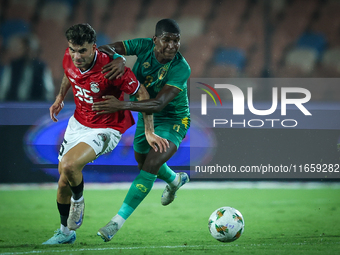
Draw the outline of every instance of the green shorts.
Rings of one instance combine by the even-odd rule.
[[[189,122],[187,117],[185,119],[161,121],[160,122],[154,121],[155,134],[174,143],[176,145],[177,149],[184,138],[190,125],[190,119]],[[137,123],[133,145],[134,149],[137,153],[143,154],[147,154],[151,147],[148,143],[145,136],[145,131],[144,122],[143,118],[139,117]]]

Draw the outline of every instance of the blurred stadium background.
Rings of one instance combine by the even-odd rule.
[[[10,38],[19,33],[30,33],[37,37],[40,44],[41,58],[46,61],[52,70],[55,85],[58,87],[63,73],[62,64],[63,52],[67,46],[63,32],[72,24],[84,22],[90,23],[98,33],[98,45],[125,39],[140,37],[152,37],[156,21],[164,17],[173,18],[180,24],[182,32],[181,51],[193,69],[191,78],[235,77],[340,77],[340,1],[336,0],[179,0],[168,1],[153,0],[1,0],[0,13],[1,63],[6,65],[15,54],[15,49],[11,48]]]
[[[181,51],[193,70],[190,78],[340,78],[340,0],[174,0],[170,1],[154,0],[0,0],[0,77],[5,66],[17,57],[18,49],[13,41],[19,35],[29,35],[35,38],[39,51],[39,58],[51,68],[56,95],[63,75],[62,63],[63,55],[67,45],[64,34],[65,30],[73,24],[87,22],[97,31],[97,46],[120,40],[153,36],[156,22],[163,18],[174,18],[181,27]],[[0,151],[2,155],[10,155],[1,161],[0,182],[15,182],[19,176],[17,171],[31,167],[36,163],[45,164],[45,167],[55,169],[56,165],[51,166],[52,163],[27,158],[27,149],[22,148],[22,144],[33,139],[29,135],[43,115],[48,118],[49,101],[31,106],[26,104],[18,105],[0,103],[0,131],[3,141]],[[319,85],[314,99],[322,101],[337,101],[337,97],[340,93],[340,86],[325,86]],[[22,182],[39,181],[54,181],[56,177],[43,176],[33,171],[20,174]],[[134,57],[128,57],[127,66],[133,66]],[[21,111],[20,120],[16,117],[17,111]],[[7,148],[10,143],[15,144],[13,149]],[[72,96],[70,92],[68,99],[72,102]]]

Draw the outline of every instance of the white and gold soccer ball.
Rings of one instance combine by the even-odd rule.
[[[211,234],[216,240],[223,242],[230,242],[234,241],[239,238],[242,234],[244,230],[244,219],[241,213],[237,209],[230,207],[221,207],[214,211],[209,218],[208,226]]]

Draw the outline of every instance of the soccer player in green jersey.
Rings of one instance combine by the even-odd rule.
[[[145,86],[151,98],[143,101],[137,101],[132,98],[128,101],[120,101],[110,96],[105,96],[107,100],[93,104],[93,110],[98,111],[98,114],[110,113],[120,110],[130,110],[139,112],[134,142],[134,150],[140,173],[133,182],[117,215],[105,226],[99,230],[98,234],[106,241],[110,241],[127,219],[150,191],[157,177],[168,183],[162,195],[161,201],[162,205],[168,205],[174,200],[176,191],[190,179],[186,173],[176,173],[168,167],[166,163],[176,152],[190,125],[190,116],[187,91],[187,81],[190,75],[190,68],[183,56],[179,53],[180,43],[180,28],[174,20],[168,19],[162,19],[157,24],[154,38],[142,38],[113,43],[102,47],[103,51],[113,53],[113,47],[116,53],[123,55],[137,55],[137,60],[132,70],[141,84]],[[146,140],[144,130],[144,121],[141,112],[154,115],[154,129],[156,134],[168,140],[169,148],[163,153],[151,149]],[[108,72],[105,77],[109,77],[118,69],[113,64],[109,64],[103,68],[103,73]]]

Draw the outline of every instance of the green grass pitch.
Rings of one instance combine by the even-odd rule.
[[[19,254],[181,254],[276,254],[340,254],[340,188],[323,186],[313,189],[300,187],[294,188],[285,187],[270,189],[249,188],[203,189],[190,189],[190,182],[187,187],[180,190],[176,199],[171,205],[163,207],[160,202],[161,189],[153,189],[147,197],[127,221],[111,242],[105,243],[96,234],[98,229],[106,224],[117,212],[128,190],[109,189],[105,190],[85,189],[84,194],[86,204],[84,222],[81,228],[77,230],[77,241],[71,245],[44,246],[40,244],[53,235],[60,223],[56,205],[56,190],[52,189],[28,190],[0,190],[0,255]],[[245,231],[239,239],[231,243],[221,243],[212,238],[207,227],[209,215],[220,206],[231,206],[236,208],[243,214],[245,222]]]

